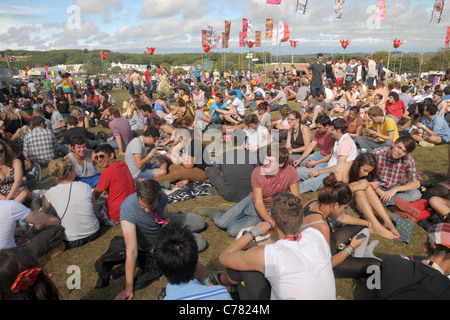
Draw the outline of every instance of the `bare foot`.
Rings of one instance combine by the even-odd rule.
[[[384,238],[391,240],[397,239],[401,236],[398,233],[396,234],[392,231],[385,227],[381,225],[375,225],[377,226],[372,226],[372,230],[371,233],[374,234],[378,235]]]
[[[399,233],[392,222],[392,221],[389,220],[387,223],[384,223],[384,227],[391,231],[396,237],[396,239],[400,238],[400,234]]]
[[[189,180],[182,180],[178,182],[177,182],[176,186],[179,188],[181,188],[185,186],[189,183]]]

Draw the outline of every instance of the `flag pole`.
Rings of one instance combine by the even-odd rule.
[[[389,41],[390,45],[389,46],[389,53],[387,65],[387,71],[389,72],[389,67],[391,55],[392,43],[393,34],[395,18],[396,14],[397,4],[397,0],[395,0],[393,15],[392,25],[391,30],[391,35]],[[387,86],[388,79],[389,77],[389,73],[388,73],[386,77],[385,82],[386,88]]]
[[[267,35],[267,10],[266,12],[267,4],[267,0],[264,0],[265,2],[264,10],[265,14],[265,18],[264,22],[266,31],[265,30],[264,48],[264,76],[265,84],[267,81],[267,58],[266,53]]]
[[[293,41],[295,41],[295,32],[296,16],[296,10],[294,10],[294,20],[293,35]],[[292,55],[291,64],[295,63],[294,62],[294,46],[292,46]]]

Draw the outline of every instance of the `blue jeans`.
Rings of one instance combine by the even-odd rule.
[[[422,195],[419,189],[413,189],[406,191],[402,192],[398,192],[393,196],[389,202],[385,203],[384,204],[384,205],[391,206],[395,205],[395,199],[397,198],[401,198],[405,200],[410,203],[414,202],[421,199]],[[390,188],[386,188],[382,186],[379,186],[383,191],[387,191],[395,187],[395,186]]]
[[[148,163],[143,167],[135,180],[138,179],[151,179],[155,178],[155,175],[154,170],[158,168],[159,167],[157,162],[153,162],[155,163]]]
[[[106,142],[100,143],[100,145],[107,144],[108,144],[114,148],[115,149],[119,149],[119,146],[116,138],[114,137],[112,141],[110,142]]]
[[[322,174],[312,178],[309,177],[309,172],[313,170],[319,170],[327,167],[327,162],[316,165],[316,166],[312,168],[308,168],[304,167],[297,168],[297,171],[301,180],[304,180],[299,183],[300,195],[308,192],[314,192],[318,190],[323,187],[323,179],[329,175],[328,173]]]
[[[308,160],[312,160],[317,161],[325,157],[320,151],[318,151],[311,154],[300,163],[300,167],[302,167],[306,166],[306,163]]]
[[[325,89],[323,84],[319,85],[310,85],[310,90],[314,97],[316,97],[316,93],[319,89],[320,90],[325,94]]]
[[[363,136],[359,136],[354,139],[356,145],[357,145],[362,149],[366,149],[366,153],[367,152],[371,153],[375,148],[388,146],[386,147],[391,147],[393,144],[392,140],[386,140],[383,142],[374,141],[367,138]]]
[[[229,235],[235,238],[243,228],[247,228],[255,225],[262,221],[262,219],[257,212],[253,201],[250,196],[247,196],[234,206],[225,213],[218,213],[214,218],[214,222],[219,228],[226,229]]]

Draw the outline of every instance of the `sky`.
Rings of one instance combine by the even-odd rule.
[[[147,51],[146,47],[156,47],[155,54],[202,52],[201,31],[212,25],[220,35],[224,30],[224,20],[231,21],[231,31],[228,49],[216,48],[214,52],[246,52],[249,48],[239,48],[239,33],[242,29],[242,18],[252,21],[254,29],[263,33],[262,48],[251,48],[255,51],[269,50],[274,55],[291,54],[293,50],[287,41],[278,46],[272,46],[271,40],[265,40],[265,19],[274,19],[276,26],[280,20],[288,24],[291,38],[300,41],[294,51],[296,55],[317,53],[321,52],[335,54],[342,52],[340,40],[352,40],[346,52],[371,53],[383,50],[392,50],[392,38],[404,39],[404,44],[398,49],[407,52],[434,52],[444,47],[447,28],[450,24],[450,1],[444,8],[441,23],[430,23],[435,0],[386,0],[386,19],[377,25],[374,20],[376,0],[345,0],[342,20],[334,19],[334,0],[309,0],[305,14],[295,12],[297,0],[282,0],[280,5],[266,5],[266,0],[63,0],[57,1],[43,0],[0,0],[0,50],[10,49],[39,50],[68,49],[110,50],[114,52],[142,53]]]

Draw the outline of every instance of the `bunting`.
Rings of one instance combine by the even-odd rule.
[[[343,5],[345,0],[335,0],[334,10],[335,14],[335,18],[337,19],[341,19],[343,14]]]
[[[308,0],[297,0],[297,8],[296,10],[297,12],[305,14],[306,10],[306,8]]]
[[[266,39],[271,39],[273,37],[273,33],[274,21],[273,19],[266,19]]]
[[[442,13],[444,9],[444,6],[445,0],[436,0],[433,11],[431,19],[431,22],[436,23],[440,23],[442,17]]]
[[[386,0],[377,0],[376,11],[375,16],[375,20],[380,21],[385,21],[386,14],[385,10],[386,4]]]

